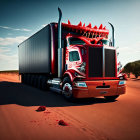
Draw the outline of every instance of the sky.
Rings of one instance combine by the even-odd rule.
[[[110,22],[114,25],[115,31],[115,45],[118,49],[117,50],[119,53],[118,60],[122,63],[123,67],[126,63],[131,62],[136,60],[140,60],[140,17],[140,0],[0,0],[0,71],[5,70],[18,70],[19,66],[18,63],[18,45],[27,38],[42,28],[43,26],[52,22],[58,22],[58,7],[60,7],[62,11],[63,15],[62,22],[67,23],[68,19],[70,20],[71,24],[77,25],[80,21],[88,25],[90,21],[94,27],[96,24],[98,28],[102,24],[108,28],[110,32],[109,38],[111,38],[111,28],[108,22]]]

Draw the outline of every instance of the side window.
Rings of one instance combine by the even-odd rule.
[[[69,53],[69,61],[76,61],[80,60],[79,54],[78,51],[72,51],[70,52]]]

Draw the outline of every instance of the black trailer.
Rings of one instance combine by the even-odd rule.
[[[40,73],[44,73],[49,74],[51,71],[51,37],[51,33],[50,24],[48,24],[48,25],[39,31],[23,42],[18,46],[19,56],[19,73],[22,74],[29,73],[36,73],[36,74]]]

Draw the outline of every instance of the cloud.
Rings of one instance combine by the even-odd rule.
[[[27,32],[31,31],[31,30],[23,28],[21,29],[15,28],[4,26],[0,26],[0,28],[12,30],[19,31],[23,31]]]
[[[140,48],[135,45],[136,46],[130,47],[126,47],[128,46],[117,49],[121,52],[124,52],[125,54],[128,53],[132,54],[133,53],[140,53]]]
[[[10,52],[10,49],[9,48],[1,47],[0,48],[0,54]]]
[[[0,64],[0,71],[5,70],[17,70],[18,68],[18,55],[16,54],[12,55],[8,55],[0,53],[0,61],[1,59]]]
[[[18,43],[18,44],[25,40],[26,39],[28,38],[24,36],[17,36],[19,37],[11,38],[10,37],[4,38],[0,38],[0,45],[6,46],[7,45],[12,45],[16,43]]]
[[[0,47],[0,71],[5,70],[17,70],[18,68],[18,55],[17,51],[13,53],[12,53],[11,49],[13,48],[5,47]]]

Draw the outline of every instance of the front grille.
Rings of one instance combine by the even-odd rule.
[[[115,77],[115,50],[109,49],[105,49],[105,77]]]
[[[101,64],[103,64],[102,59],[103,61],[103,53],[102,48],[97,48],[89,47],[89,77],[102,77],[103,75],[103,71],[102,73],[103,69],[103,65]]]
[[[102,47],[103,48],[93,47],[89,47],[89,51],[88,49],[89,54],[89,58],[88,63],[89,63],[88,68],[88,77],[115,77],[115,51],[114,49],[110,49]]]

